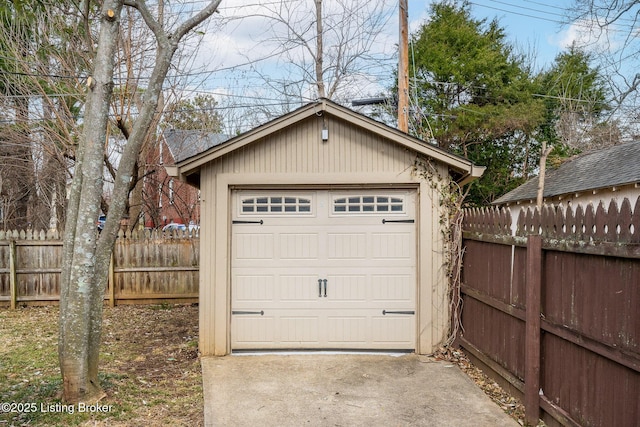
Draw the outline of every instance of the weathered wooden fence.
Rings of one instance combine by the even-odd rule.
[[[153,303],[165,301],[182,302],[198,302],[199,238],[182,232],[164,233],[155,231],[121,234],[115,244],[105,299],[111,305],[133,303]],[[57,233],[9,232],[0,231],[0,306],[39,305],[59,302],[62,253],[62,241]]]
[[[632,210],[630,201],[625,200],[619,209],[613,201],[606,210],[604,205],[563,210],[547,207],[541,211],[521,211],[516,233],[512,236],[510,215],[506,210],[474,209],[465,212],[463,239],[465,249],[462,277],[463,308],[461,333],[457,341],[475,360],[488,369],[510,389],[522,394],[528,423],[535,425],[540,416],[549,425],[612,426],[637,426],[640,421],[640,197]]]

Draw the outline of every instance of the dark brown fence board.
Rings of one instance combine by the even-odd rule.
[[[626,350],[640,352],[640,330],[637,326],[637,317],[636,308],[631,306],[633,301],[638,301],[638,286],[640,282],[640,262],[636,260],[588,255],[551,252],[546,252],[545,263],[545,295],[542,313],[546,320],[561,325],[565,325],[589,337],[595,337],[602,342]]]
[[[488,305],[471,298],[465,300],[465,304],[462,314],[462,322],[464,326],[464,331],[463,335],[468,341],[473,343],[482,351],[498,364],[506,368],[517,378],[524,379],[524,365],[525,337],[524,322]]]
[[[541,387],[546,397],[560,407],[565,408],[579,424],[589,426],[634,426],[640,416],[638,409],[638,398],[640,394],[640,374],[583,348],[550,334],[543,334],[542,357],[543,362]]]
[[[640,416],[640,276],[640,197],[632,203],[624,201],[619,208],[615,203],[564,210],[547,206],[542,212],[521,211],[516,228],[518,236],[511,236],[503,210],[477,209],[465,213],[463,237],[467,260],[463,260],[463,287],[462,334],[457,341],[476,358],[515,385],[524,377],[525,404],[530,422],[534,422],[539,406],[544,412],[542,417],[552,425],[610,426],[636,426]],[[541,275],[525,277],[527,252],[531,250],[531,243],[523,247],[521,238],[531,234],[541,234]],[[536,310],[531,303],[532,285],[540,287],[540,309]],[[524,335],[526,317],[528,343],[506,337],[517,334]],[[505,258],[512,250],[514,259],[505,264]],[[503,272],[512,268],[513,274],[509,277]]]
[[[465,283],[467,275],[483,279],[476,282],[482,284],[482,288],[475,288],[478,290],[492,297],[500,300],[506,303],[510,303],[511,297],[509,289],[500,285],[506,281],[510,281],[511,271],[511,247],[492,243],[473,241],[467,241],[468,248],[463,258],[463,273],[462,282]],[[483,255],[488,252],[492,254],[491,262],[487,262],[487,258]]]
[[[512,274],[512,280],[510,288],[512,293],[511,303],[515,306],[524,310],[526,303],[526,256],[527,254],[526,247],[514,247],[514,256],[513,260],[514,264]]]

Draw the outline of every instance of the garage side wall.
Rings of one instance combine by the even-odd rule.
[[[434,178],[440,181],[435,185],[422,181],[420,188],[420,198],[419,202],[422,225],[419,230],[420,236],[419,256],[420,260],[419,266],[422,270],[418,277],[423,281],[419,285],[423,292],[418,301],[420,313],[424,313],[424,329],[419,331],[420,335],[420,353],[429,354],[435,351],[447,336],[451,319],[448,292],[448,281],[445,264],[446,260],[445,252],[446,248],[441,221],[445,214],[442,204],[440,189],[447,184],[437,177],[448,177],[448,168],[442,164],[437,164]]]
[[[241,147],[205,165],[201,170],[201,207],[202,211],[200,293],[200,350],[203,355],[224,355],[230,353],[230,256],[231,188],[246,187],[258,188],[279,187],[294,188],[321,186],[372,186],[380,188],[405,187],[419,188],[418,229],[418,303],[416,352],[424,354],[433,352],[445,335],[449,317],[446,299],[446,278],[442,264],[442,234],[440,230],[439,195],[430,183],[419,180],[412,172],[417,154],[364,128],[356,127],[338,118],[325,115],[303,120],[252,144]],[[437,165],[442,176],[447,176],[447,166]],[[328,129],[328,140],[322,141],[322,128]]]

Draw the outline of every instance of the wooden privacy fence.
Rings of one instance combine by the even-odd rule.
[[[549,425],[612,426],[637,426],[640,416],[640,197],[633,210],[628,199],[619,207],[613,201],[606,210],[604,205],[564,210],[546,206],[542,211],[521,211],[514,236],[511,230],[511,217],[508,211],[490,208],[466,210],[463,225],[464,253],[461,290],[463,295],[462,328],[458,342],[475,360],[480,362],[512,390],[522,393],[528,423],[536,426],[539,416]]]
[[[180,302],[198,302],[199,238],[182,232],[165,233],[154,231],[146,232],[120,233],[114,248],[105,299],[111,305],[131,303],[152,303],[165,301]],[[57,233],[34,232],[0,231],[0,306],[37,305],[58,303],[60,294],[60,279],[62,256],[62,241]]]

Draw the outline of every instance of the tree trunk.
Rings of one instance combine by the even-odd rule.
[[[140,14],[155,36],[157,44],[156,60],[138,117],[135,121],[119,162],[107,219],[101,234],[97,233],[96,225],[102,193],[103,161],[110,102],[113,86],[112,81],[120,18],[123,1],[108,0],[103,4],[101,26],[93,73],[88,82],[90,90],[85,109],[84,131],[76,155],[75,171],[67,211],[67,224],[65,228],[61,282],[59,357],[63,383],[64,400],[70,403],[91,402],[101,398],[104,394],[98,380],[98,367],[102,320],[102,311],[110,261],[121,218],[127,204],[134,167],[144,140],[155,131],[152,125],[164,81],[179,42],[189,31],[213,14],[221,1],[213,0],[199,12],[179,26],[172,35],[165,33],[162,25],[155,20],[144,2],[129,2]]]
[[[88,80],[89,92],[86,105],[84,133],[77,153],[67,212],[67,222],[64,235],[63,264],[61,280],[59,356],[63,385],[64,400],[70,403],[95,401],[105,396],[98,380],[98,362],[97,351],[91,348],[91,343],[100,342],[103,297],[105,281],[97,268],[101,263],[101,258],[111,254],[96,254],[98,233],[95,224],[99,213],[103,184],[103,156],[108,121],[109,103],[113,88],[112,82],[120,14],[123,6],[122,1],[106,0],[103,5],[101,16],[101,26],[95,60],[93,74]]]

